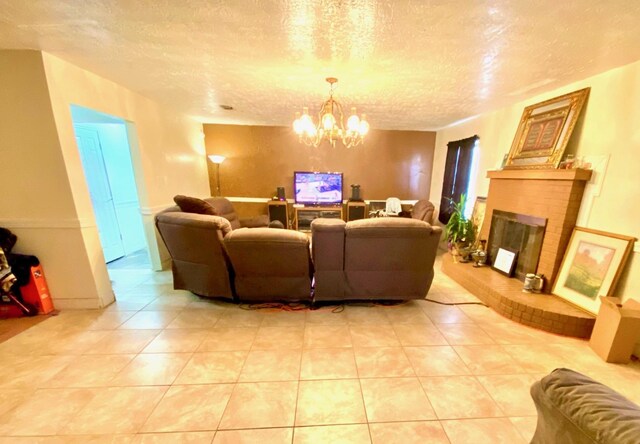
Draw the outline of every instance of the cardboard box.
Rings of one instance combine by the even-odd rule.
[[[635,345],[640,337],[640,302],[631,299],[622,304],[620,298],[600,296],[601,304],[590,341],[590,346],[604,361],[612,363],[628,363]]]
[[[43,270],[41,264],[35,267],[31,267],[31,273],[30,280],[28,284],[20,288],[24,301],[36,306],[39,314],[48,314],[55,310],[50,296]]]

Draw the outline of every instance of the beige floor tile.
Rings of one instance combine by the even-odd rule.
[[[240,382],[281,381],[298,381],[300,374],[301,350],[251,350],[247,357],[239,377]]]
[[[39,435],[56,435],[66,423],[96,395],[95,389],[41,389],[34,393],[15,409],[0,419],[0,435],[10,436]]]
[[[548,373],[556,368],[563,367],[564,360],[559,357],[548,345],[542,344],[529,344],[527,345],[502,345],[503,349],[528,373]]]
[[[303,351],[300,375],[300,380],[321,379],[342,379],[357,378],[358,376],[353,350],[349,348],[337,349],[308,349]]]
[[[295,422],[296,426],[313,425],[348,424],[353,423],[366,423],[366,418],[359,380],[322,380],[320,381],[301,381],[299,390]]]
[[[260,383],[241,383],[236,385],[227,406],[218,429],[239,429],[273,427],[293,427],[295,413],[298,382],[262,382]]]
[[[369,325],[376,325],[389,324],[390,321],[386,315],[383,307],[371,306],[346,305],[344,311],[346,315],[348,324],[353,325],[360,325],[364,324]]]
[[[457,307],[468,317],[477,323],[504,323],[507,319],[499,314],[494,310],[492,308],[481,305],[462,305]]]
[[[400,344],[391,325],[351,325],[349,329],[351,336],[352,343],[354,347],[391,347],[400,346]]]
[[[225,310],[216,324],[217,327],[229,327],[233,328],[238,327],[259,327],[261,324],[264,317],[264,314],[258,311],[238,310]]]
[[[323,444],[327,443],[352,444],[367,444],[371,443],[368,428],[366,424],[353,424],[349,425],[320,426],[300,427],[296,427],[294,431],[293,444]]]
[[[11,356],[4,356],[0,358],[3,363],[2,373],[0,371],[0,389],[15,388],[23,388],[28,390],[32,390],[36,388],[46,388],[51,378],[77,358],[76,356],[66,355],[64,356],[27,356],[19,357],[18,361],[12,362]]]
[[[140,434],[136,436],[133,442],[135,444],[175,444],[173,443],[182,444],[211,444],[215,433],[216,432],[194,432],[172,433],[156,433]]]
[[[443,429],[438,421],[422,421],[420,422],[399,422],[370,424],[369,427],[373,444],[450,444]]]
[[[524,369],[499,345],[475,345],[473,346],[454,346],[454,349],[458,354],[472,373],[476,375],[505,374],[525,373]]]
[[[442,421],[441,423],[451,443],[452,444],[524,444],[525,442],[508,418],[485,418],[481,419],[476,419],[456,420]]]
[[[119,373],[110,381],[110,386],[135,386],[158,385],[171,385],[182,370],[191,356],[189,353],[159,353],[157,354],[139,354]]]
[[[294,326],[266,326],[263,324],[258,330],[252,349],[299,349],[303,347],[304,325]],[[265,320],[271,315],[267,314]]]
[[[306,310],[294,311],[273,311],[267,310],[263,312],[263,321],[261,325],[264,327],[303,327],[306,321]]]
[[[256,443],[265,444],[291,444],[293,436],[293,428],[267,428],[263,429],[228,430],[217,432],[212,444],[252,444]]]
[[[210,331],[199,329],[166,329],[156,336],[153,340],[143,351],[143,353],[168,353],[191,352],[196,351]]]
[[[384,311],[387,317],[392,324],[409,324],[413,325],[417,324],[428,325],[434,325],[430,319],[424,312],[419,305],[408,303],[404,305],[384,307]]]
[[[101,387],[108,386],[111,379],[123,369],[135,356],[134,354],[123,354],[119,355],[87,355],[75,357],[73,361],[58,373],[48,382],[48,386],[53,387]]]
[[[348,326],[344,325],[307,325],[305,329],[304,338],[304,348],[338,348],[351,347],[352,344]]]
[[[348,322],[345,312],[333,312],[334,307],[330,307],[322,308],[310,311],[307,311],[306,320],[306,325],[346,325]]]
[[[530,416],[526,417],[510,417],[509,419],[514,426],[518,431],[527,443],[531,442],[535,433],[537,425],[537,416]]]
[[[185,309],[177,315],[175,319],[166,327],[169,329],[210,329],[214,327],[221,314],[213,310],[189,310]]]
[[[530,388],[537,378],[527,374],[521,374],[519,375],[502,375],[478,376],[477,378],[489,393],[494,400],[508,416],[531,416],[536,415],[536,409],[530,394]]]
[[[408,421],[415,421],[436,419],[436,415],[417,378],[386,378],[382,379],[362,379],[361,384],[367,416],[369,422]]]
[[[361,378],[390,377],[414,376],[415,374],[410,363],[401,347],[380,347],[376,348],[370,347],[364,348],[354,348],[354,352],[359,376]]]
[[[473,321],[462,312],[458,307],[442,305],[434,303],[428,302],[421,307],[424,312],[430,319],[433,323],[440,324],[472,323]]]
[[[115,330],[110,332],[90,349],[85,350],[85,354],[125,354],[138,353],[156,337],[160,330]]]
[[[167,432],[216,430],[233,390],[233,384],[213,384],[207,385],[173,386],[169,388],[165,395],[152,412],[142,428],[143,432]]]
[[[0,437],[0,444],[135,444],[135,434],[105,434],[103,435],[87,435],[65,436],[17,437],[6,438]]]
[[[436,324],[442,334],[451,345],[482,345],[495,344],[495,342],[478,326],[474,324]]]
[[[498,344],[539,344],[547,342],[550,338],[550,335],[542,335],[538,334],[532,329],[523,325],[513,322],[506,323],[503,319],[503,322],[487,323],[480,324],[480,327]]]
[[[97,393],[93,398],[71,421],[67,422],[62,430],[62,434],[72,435],[95,434],[132,433],[137,432],[166,391],[168,387],[124,387],[118,388],[97,389]]]
[[[139,311],[133,316],[121,325],[119,329],[132,329],[136,330],[149,329],[161,329],[166,327],[177,317],[178,313],[177,311]]]
[[[25,389],[19,388],[17,389],[0,389],[0,423],[2,423],[4,418],[6,418],[5,414],[6,414],[21,404],[31,396],[32,396],[36,389]]]
[[[167,310],[171,311],[184,309],[187,305],[195,300],[196,296],[191,294],[191,296],[187,295],[179,294],[181,295],[161,295],[156,298],[143,308],[143,311],[162,311]]]
[[[448,345],[447,341],[434,324],[423,324],[419,325],[411,324],[394,324],[393,327],[395,333],[402,346],[420,346],[443,345]]]
[[[257,333],[258,328],[221,328],[217,327],[210,330],[208,334],[200,345],[197,352],[223,351],[231,351],[250,350]]]
[[[504,414],[476,378],[471,376],[443,376],[439,377],[422,377],[420,380],[433,407],[439,419],[475,418],[501,416]]]
[[[212,352],[194,353],[182,371],[174,382],[176,384],[197,384],[220,383],[232,383],[237,381],[248,352],[244,351],[226,351],[222,352]]]
[[[99,313],[91,323],[85,328],[88,330],[111,330],[119,328],[120,326],[134,315],[137,311],[114,311],[110,312],[106,311],[99,311]]]
[[[49,336],[51,340],[42,342],[41,346],[42,354],[66,354],[77,355],[81,354],[86,350],[93,347],[110,333],[106,330],[91,330],[87,331],[76,331],[60,332],[53,336]]]
[[[217,311],[220,315],[228,308],[237,309],[237,306],[235,304],[225,301],[217,299],[213,299],[205,297],[201,297],[190,303],[185,307],[185,310],[198,310]]]

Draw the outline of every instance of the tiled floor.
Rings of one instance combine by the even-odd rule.
[[[349,306],[337,314],[329,308],[307,312],[247,311],[231,304],[204,300],[184,291],[172,291],[170,274],[123,269],[111,271],[119,301],[104,311],[65,311],[0,344],[0,444],[9,443],[337,443],[525,443],[532,437],[536,419],[528,387],[553,368],[564,366],[586,373],[640,403],[639,363],[623,366],[603,363],[583,341],[547,334],[507,320],[478,305],[451,307],[418,300],[399,306]],[[447,302],[473,301],[474,297],[439,273],[429,296]]]

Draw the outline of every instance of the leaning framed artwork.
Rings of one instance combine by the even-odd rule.
[[[621,273],[633,247],[635,238],[586,228],[575,227],[553,287],[553,293],[573,304],[596,315],[600,305],[599,296],[612,296]]]
[[[525,108],[509,153],[506,162],[505,169],[530,169],[557,168],[561,160],[564,151],[589,94],[590,88],[585,88]]]

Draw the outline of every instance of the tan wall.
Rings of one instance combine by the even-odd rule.
[[[128,130],[136,134],[131,149],[145,229],[155,267],[159,268],[165,252],[158,246],[152,221],[154,212],[171,204],[174,194],[209,195],[201,124],[162,108],[155,103],[114,83],[48,54],[35,51],[0,51],[0,147],[3,157],[3,173],[0,177],[0,185],[8,192],[0,194],[2,209],[2,225],[19,234],[19,250],[39,256],[44,265],[54,301],[58,308],[89,308],[103,306],[113,299],[89,194],[73,132],[70,105],[75,104],[125,119],[128,123]]]
[[[585,192],[578,224],[591,228],[640,238],[640,206],[636,204],[640,196],[640,105],[640,62],[636,62],[565,86],[491,113],[484,114],[458,125],[438,131],[437,135],[431,191],[431,201],[438,205],[441,194],[447,142],[478,134],[480,138],[480,157],[477,177],[472,183],[474,190],[469,194],[486,196],[489,183],[485,170],[496,168],[510,148],[524,107],[551,98],[586,87],[592,87],[586,107],[569,144],[567,152],[573,152],[577,156],[608,156],[608,164],[600,194],[594,198],[590,207],[590,197]],[[640,300],[640,256],[636,247],[615,293],[625,299],[632,297]]]
[[[334,149],[326,143],[316,148],[301,145],[290,127],[252,126],[205,124],[204,129],[207,154],[221,154],[228,157],[220,167],[222,195],[237,197],[273,197],[277,186],[284,186],[287,198],[293,198],[293,171],[336,171],[344,173],[343,191],[345,200],[350,196],[350,184],[357,183],[361,185],[361,194],[364,199],[384,199],[393,196],[403,199],[419,199],[429,197],[435,132],[372,130],[362,146],[347,149],[338,143]],[[209,161],[211,192],[215,192],[214,165]]]

